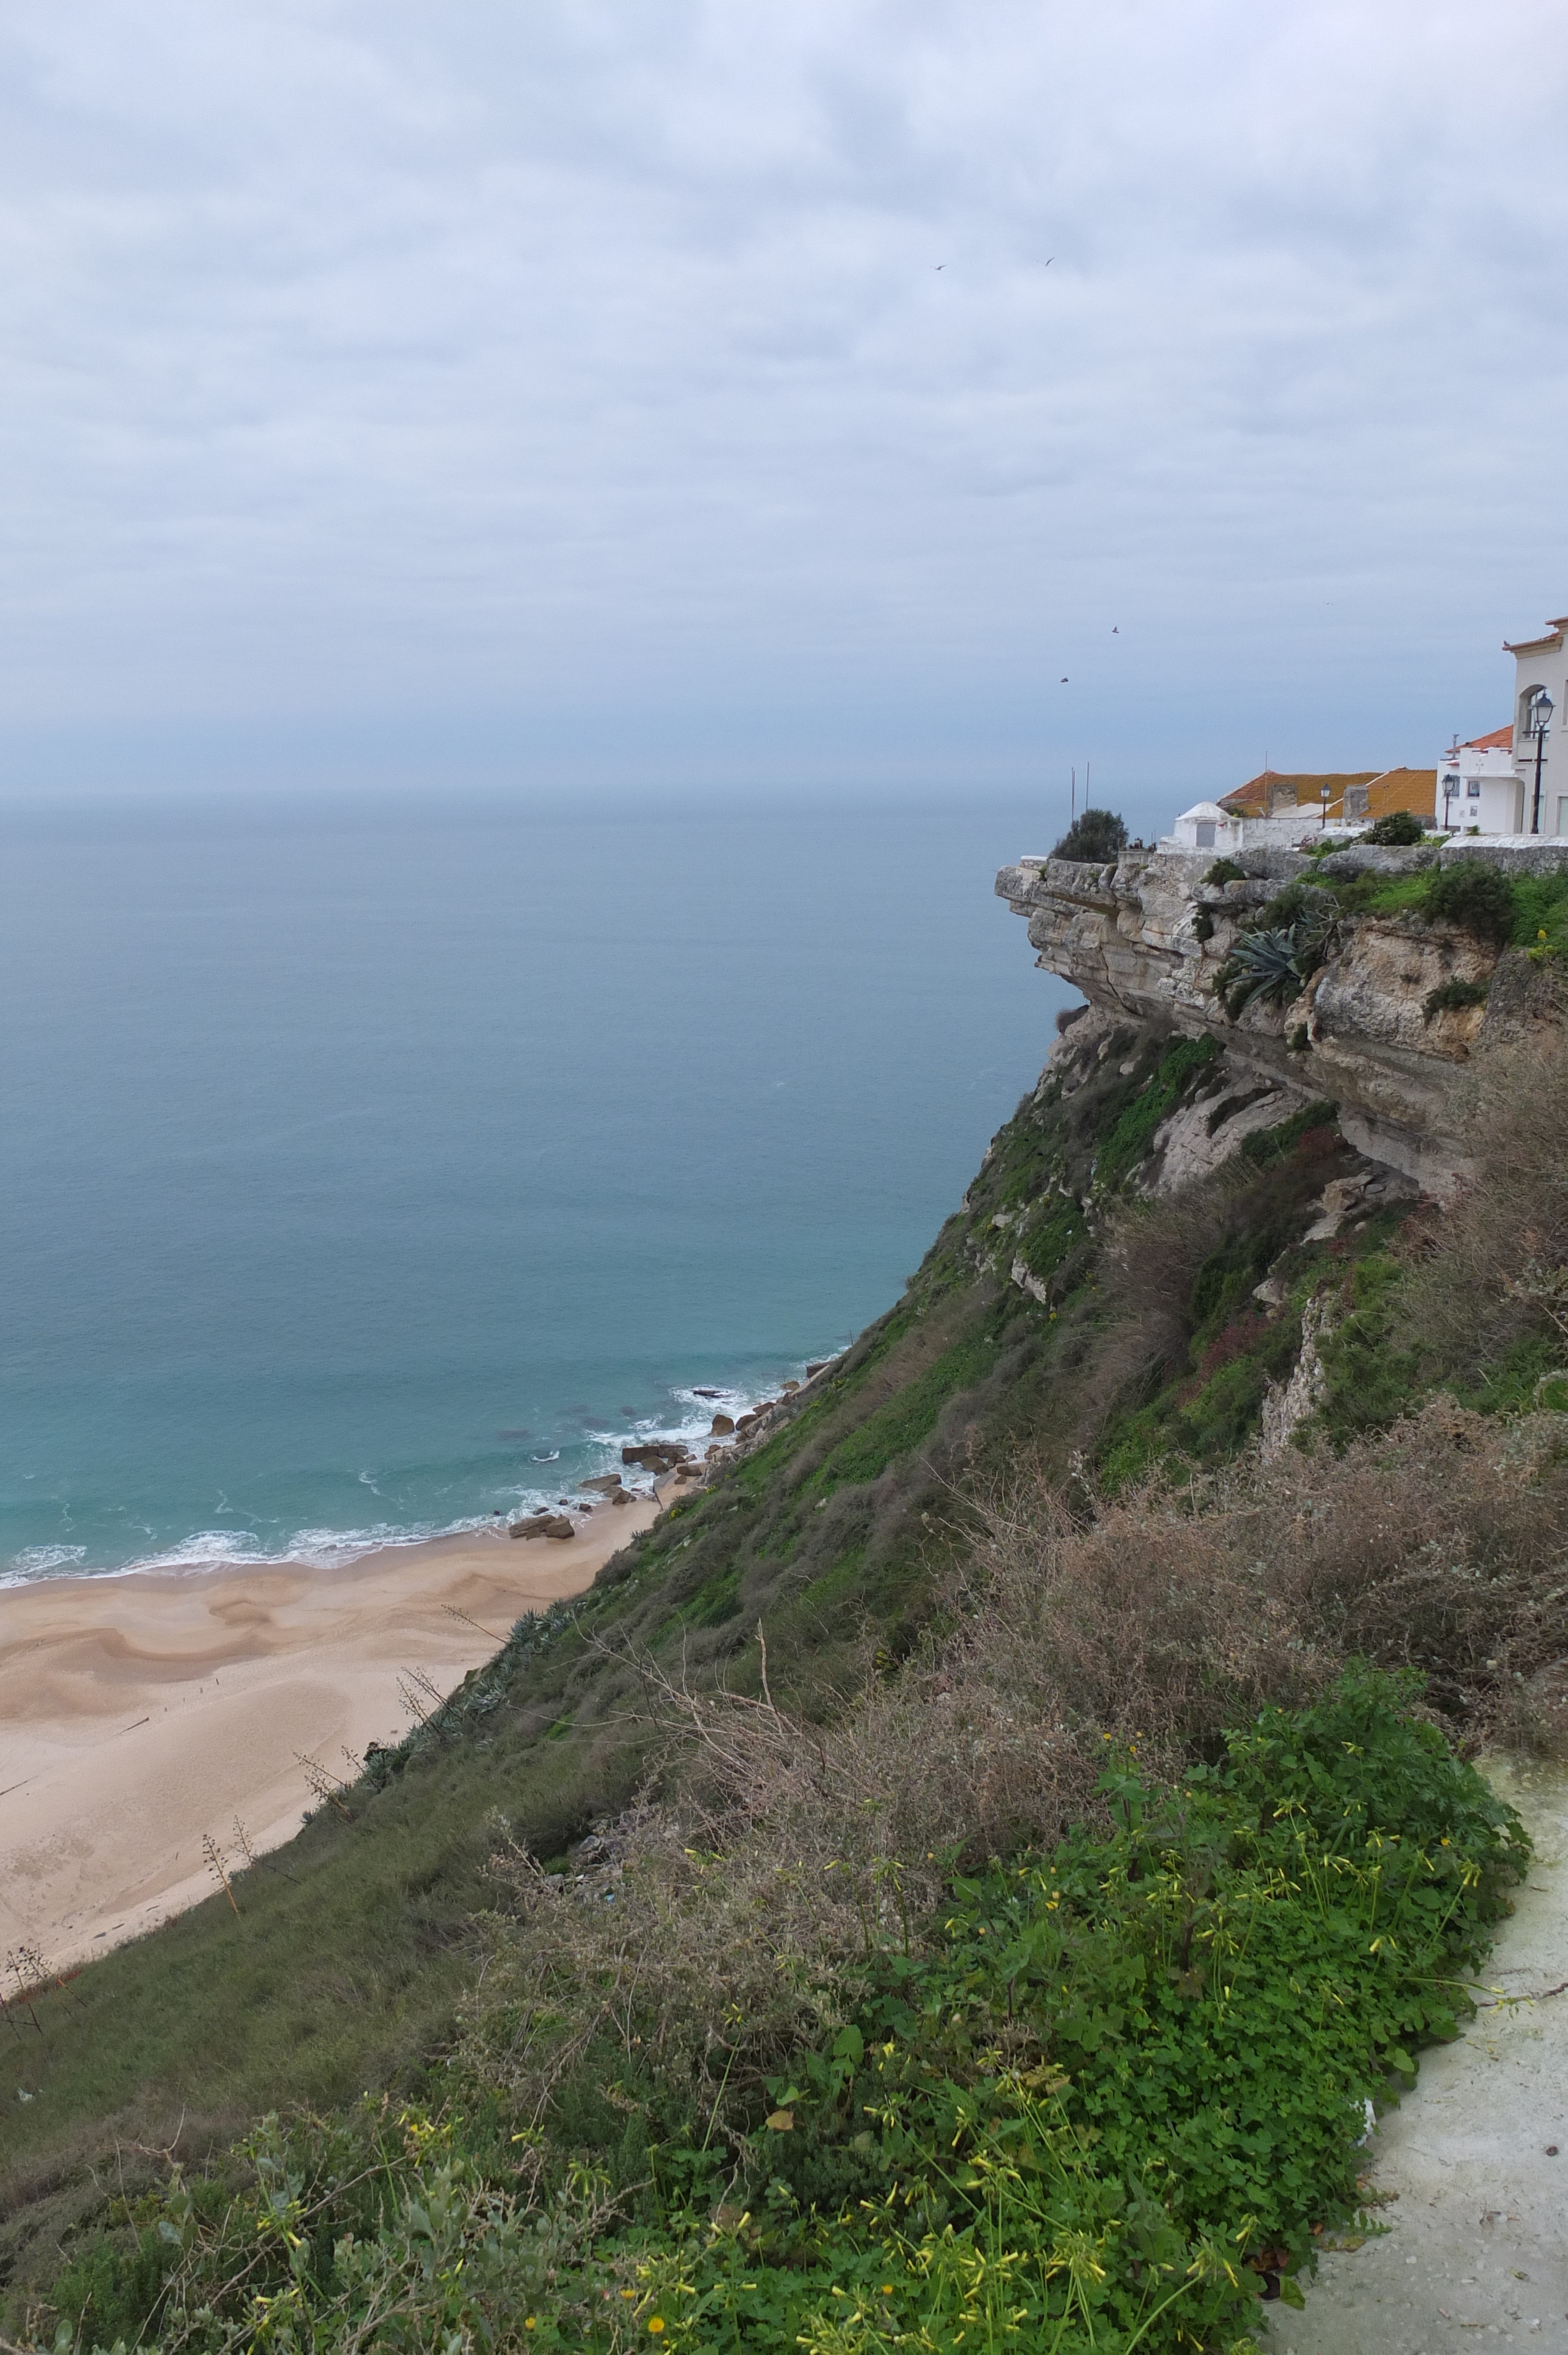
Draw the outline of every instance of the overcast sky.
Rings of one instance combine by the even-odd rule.
[[[1258,767],[1431,762],[1444,740],[1505,720],[1512,671],[1498,646],[1568,610],[1568,13],[1558,0],[8,0],[0,123],[0,787],[12,792],[344,783],[1016,788],[1094,761],[1097,801],[1228,787]]]

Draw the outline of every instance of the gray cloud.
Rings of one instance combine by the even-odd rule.
[[[1443,729],[1496,724],[1508,695],[1497,644],[1568,602],[1561,437],[1568,351],[1563,279],[1568,19],[1535,4],[1245,6],[798,0],[792,8],[607,0],[503,10],[422,0],[85,0],[70,11],[15,0],[0,48],[0,455],[9,484],[0,531],[0,762],[7,783],[247,781],[280,774],[1017,780],[1084,755],[1147,789],[1277,761],[1429,759]]]

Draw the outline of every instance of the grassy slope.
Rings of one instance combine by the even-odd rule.
[[[89,2167],[115,2148],[164,2146],[185,2117],[184,2151],[212,2145],[264,2108],[341,2103],[364,2088],[414,2082],[444,2037],[470,1955],[468,1923],[483,1903],[497,1810],[546,1859],[630,1796],[651,1763],[628,1645],[745,1688],[758,1619],[766,1616],[774,1687],[823,1714],[876,1647],[896,1655],[912,1642],[969,1483],[1001,1471],[1023,1446],[1061,1465],[1085,1444],[1139,1462],[1192,1440],[1216,1374],[1203,1360],[1224,1331],[1239,1329],[1221,1373],[1252,1369],[1213,1423],[1226,1447],[1248,1433],[1280,1343],[1252,1312],[1249,1286],[1305,1222],[1307,1203],[1351,1156],[1318,1118],[1306,1158],[1295,1132],[1249,1145],[1258,1178],[1181,1309],[1192,1350],[1095,1428],[1085,1424],[1083,1375],[1099,1343],[1094,1231],[1116,1189],[1128,1188],[1167,1110],[1221,1083],[1208,1042],[1172,1041],[1128,1029],[1057,1069],[994,1139],[980,1176],[895,1308],[866,1332],[781,1429],[616,1559],[581,1606],[524,1626],[454,1701],[441,1738],[424,1737],[350,1796],[350,1821],[327,1811],[238,1884],[241,1919],[218,1898],[105,1959],[41,2005],[45,2030],[0,2040],[0,2095],[8,2126],[0,2264],[23,2274],[96,2195]],[[1006,1277],[1019,1257],[1048,1295],[1042,1304]],[[1299,1255],[1290,1265],[1299,1291],[1319,1263]]]

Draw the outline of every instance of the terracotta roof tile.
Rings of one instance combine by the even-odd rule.
[[[1275,813],[1281,815],[1293,814],[1286,791],[1294,793],[1294,809],[1304,820],[1323,815],[1322,787],[1330,787],[1327,807],[1329,823],[1344,822],[1344,797],[1347,787],[1368,787],[1367,816],[1372,819],[1404,808],[1428,819],[1436,815],[1436,770],[1401,767],[1385,772],[1329,773],[1280,773],[1266,771],[1219,800],[1221,808],[1241,817],[1267,815],[1274,802],[1285,805]]]

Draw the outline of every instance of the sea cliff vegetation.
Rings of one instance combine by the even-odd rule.
[[[1234,1101],[1217,1043],[1087,1020],[1071,1027],[895,1308],[572,1604],[527,1620],[447,1704],[214,1902],[9,2011],[5,2059],[6,2336],[27,2347],[771,2349],[1241,2350],[1265,2296],[1298,2299],[1317,2247],[1356,2220],[1365,2117],[1413,2082],[1423,2043],[1456,2034],[1525,1841],[1467,1759],[1482,1740],[1560,1747],[1568,1652],[1568,1046],[1545,965],[1527,1032],[1477,1066],[1467,1119],[1474,1175],[1448,1209],[1374,1190],[1327,1101],[1251,1135],[1202,1184],[1160,1194],[1161,1124],[1177,1110]]]

